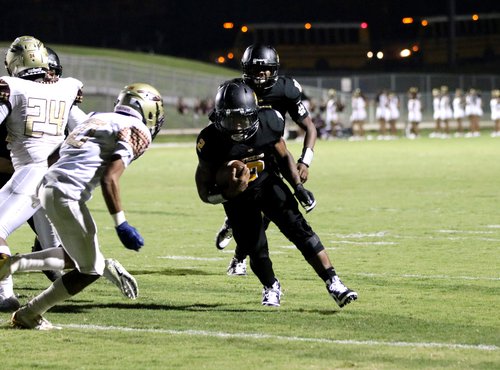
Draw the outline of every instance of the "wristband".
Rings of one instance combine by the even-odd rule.
[[[303,151],[302,155],[299,160],[299,162],[304,164],[308,167],[310,166],[313,159],[314,153],[312,149],[310,148],[305,148]]]
[[[112,219],[113,218],[115,225],[115,226],[119,226],[121,224],[126,221],[126,220],[125,216],[124,211],[121,211],[111,215]]]
[[[209,194],[207,197],[207,201],[212,204],[218,204],[226,202],[227,200],[221,193],[217,193],[215,194]]]

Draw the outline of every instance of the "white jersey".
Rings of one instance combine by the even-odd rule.
[[[63,78],[48,82],[36,82],[15,77],[3,76],[0,80],[0,104],[8,106],[10,113],[5,116],[5,110],[0,110],[0,121],[7,126],[8,134],[7,141],[8,147],[11,151],[11,158],[15,169],[30,164],[40,164],[45,165],[48,157],[64,139],[66,125],[75,126],[85,119],[85,114],[77,108],[73,109],[75,102],[81,101],[81,93],[82,83],[78,80],[71,78]]]
[[[408,120],[409,122],[413,122],[420,123],[422,120],[422,108],[421,101],[417,98],[410,98],[407,105],[408,109]]]
[[[445,94],[446,95],[442,95],[439,102],[440,118],[444,120],[448,120],[452,118],[453,117],[453,113],[449,96]]]
[[[135,159],[142,155],[149,146],[152,140],[151,133],[140,118],[116,113],[100,113],[90,116],[89,119],[78,126],[70,133],[60,149],[60,159],[50,167],[43,180],[44,187],[56,188],[70,199],[86,201],[90,198],[93,190],[99,185],[104,171],[113,156],[119,155],[126,166]]]
[[[500,119],[500,98],[493,98],[490,100],[491,118],[494,122],[495,121]]]
[[[365,121],[367,117],[366,106],[366,102],[364,98],[360,96],[356,97],[352,97],[351,103],[352,113],[351,111],[350,121],[352,122]]]
[[[387,94],[383,93],[382,93],[378,96],[377,101],[376,110],[375,114],[377,120],[389,120],[390,118],[390,114],[388,108],[388,98]]]
[[[453,99],[453,104],[452,102],[453,108],[453,115],[454,119],[460,119],[465,117],[465,102],[463,97],[462,96],[458,96]]]
[[[339,120],[339,114],[337,100],[335,99],[329,99],[327,102],[325,112],[326,129],[331,129],[332,125],[332,123],[336,124]]]
[[[440,101],[440,97],[439,96],[435,96],[433,99],[433,119],[436,120],[441,119]]]
[[[482,104],[482,98],[477,95],[472,94],[468,94],[465,101],[466,103],[465,108],[465,112],[467,116],[477,116],[481,117],[483,115]]]
[[[399,108],[399,98],[395,95],[391,94],[388,98],[388,102],[389,120],[395,120],[399,119],[400,115]]]

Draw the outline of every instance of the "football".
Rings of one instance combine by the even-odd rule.
[[[236,160],[232,160],[225,163],[217,170],[216,177],[216,182],[217,186],[223,188],[227,187],[232,178],[232,174],[233,168],[236,168],[236,176],[240,175],[246,166],[242,161]]]

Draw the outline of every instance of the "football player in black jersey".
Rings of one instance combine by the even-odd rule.
[[[283,138],[284,122],[282,115],[276,110],[258,106],[256,95],[252,89],[242,81],[228,81],[220,86],[215,99],[215,109],[212,122],[201,131],[197,139],[197,154],[199,159],[195,177],[198,192],[202,201],[213,204],[223,204],[227,216],[232,226],[234,238],[242,254],[250,257],[250,267],[263,285],[262,305],[279,306],[281,293],[280,284],[274,273],[269,253],[263,215],[275,223],[283,234],[299,249],[306,260],[326,284],[327,290],[341,308],[357,298],[357,293],[347,288],[338,278],[325,249],[318,236],[309,225],[299,210],[297,199],[305,209],[315,207],[314,195],[304,187],[292,155],[288,150]],[[220,167],[232,160],[238,160],[246,164],[245,169],[239,173],[234,170],[227,186],[223,188],[217,182],[217,173]],[[293,194],[283,179],[295,190]]]
[[[302,101],[302,88],[296,80],[290,77],[278,75],[279,67],[279,56],[275,49],[268,45],[255,44],[248,47],[243,54],[241,61],[243,74],[241,78],[232,81],[243,81],[255,91],[260,106],[269,106],[280,112],[283,118],[288,113],[292,119],[305,133],[302,154],[297,163],[297,167],[302,184],[308,180],[309,170],[313,157],[313,151],[317,136],[317,131],[307,109]],[[246,275],[246,261],[239,252],[240,248],[236,247],[235,254],[228,267],[228,275]],[[226,219],[216,237],[216,247],[223,250],[229,243],[232,237],[231,227]]]

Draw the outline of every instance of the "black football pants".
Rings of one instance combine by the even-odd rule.
[[[225,211],[233,230],[233,234],[237,247],[236,255],[242,259],[246,256],[250,256],[250,266],[264,286],[270,286],[274,281],[274,273],[269,255],[268,243],[265,231],[267,227],[263,220],[263,214],[276,224],[280,230],[301,252],[306,260],[320,252],[324,248],[319,238],[311,228],[299,210],[297,201],[288,187],[279,176],[270,176],[260,183],[224,204]]]

